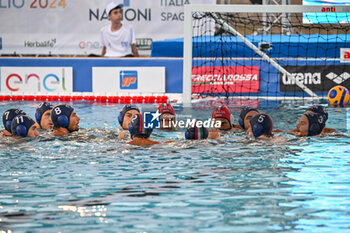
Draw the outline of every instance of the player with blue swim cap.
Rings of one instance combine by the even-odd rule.
[[[118,117],[118,121],[120,125],[121,130],[125,130],[119,134],[118,138],[123,139],[127,139],[128,137],[127,135],[129,128],[130,123],[135,114],[140,113],[140,112],[139,108],[135,105],[128,104],[124,106],[120,112]]]
[[[249,123],[251,118],[259,113],[259,112],[256,108],[248,106],[243,106],[241,110],[238,121],[239,125],[240,126],[235,126],[242,129],[246,131],[247,131],[249,127]]]
[[[37,125],[34,120],[30,117],[26,115],[17,115],[12,121],[11,127],[12,133],[14,136],[27,137],[37,137],[39,134],[37,130]]]
[[[36,110],[35,117],[36,121],[39,125],[41,129],[43,129],[48,130],[53,128],[53,124],[51,120],[51,110],[52,110],[54,106],[51,103],[47,102],[43,102],[39,104]]]
[[[320,134],[321,134],[322,130],[324,129],[325,125],[324,117],[321,115],[317,113],[307,113],[302,115],[296,127],[295,136],[300,136],[298,137],[307,136],[316,136]]]
[[[323,118],[323,122],[324,126],[322,132],[321,130],[321,134],[334,133],[338,133],[338,131],[334,129],[325,127],[326,122],[328,119],[328,113],[325,107],[320,105],[314,105],[309,107],[305,110],[304,114],[318,114]],[[295,129],[286,131],[285,132],[291,133],[297,135],[297,136],[301,134],[303,136],[307,136],[305,129],[303,129],[301,123],[300,125],[299,123]],[[302,120],[303,125],[304,124],[306,119],[302,116],[301,117],[299,120],[299,122]],[[302,128],[302,133],[300,133],[300,129],[298,129],[298,125]],[[303,117],[304,119],[300,119]]]
[[[159,142],[153,141],[149,139],[150,136],[153,130],[153,129],[144,128],[144,125],[142,116],[140,113],[136,113],[131,120],[131,121],[129,125],[129,130],[131,137],[132,141],[128,142],[128,144],[137,145],[148,145],[159,144]]]
[[[188,127],[185,133],[185,138],[188,140],[194,140],[207,139],[208,137],[208,129],[203,126],[199,127],[198,128],[195,122],[194,127]]]
[[[314,105],[309,107],[308,107],[305,112],[306,113],[317,113],[321,115],[324,119],[324,121],[325,123],[328,119],[328,113],[325,107],[320,105]]]
[[[55,136],[59,136],[79,130],[79,123],[80,119],[76,113],[74,109],[74,108],[69,105],[65,104],[61,104],[54,107],[51,111],[51,120],[53,124],[53,128],[54,134]]]
[[[20,109],[16,108],[12,108],[7,110],[3,113],[3,121],[4,129],[2,133],[3,136],[12,136],[12,131],[11,127],[12,121],[16,116],[21,115],[25,115],[27,114]]]
[[[328,113],[325,107],[320,105],[313,105],[306,109],[305,113],[315,113],[319,114],[323,117],[324,121],[325,125],[328,119]],[[324,127],[321,133],[322,134],[337,133],[339,132],[335,129],[329,128]]]
[[[272,137],[273,122],[271,118],[268,114],[260,113],[251,118],[249,122],[249,127],[247,131],[249,135],[251,135],[257,138],[262,137]]]

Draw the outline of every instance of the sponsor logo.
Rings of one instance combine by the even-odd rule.
[[[80,41],[78,45],[79,48],[82,49],[98,49],[102,46],[100,46],[100,42],[96,41],[95,42],[87,41]]]
[[[161,112],[160,114],[158,110],[155,112],[144,112],[144,117],[143,115],[144,123],[144,128],[149,128],[153,129],[158,128],[156,129],[160,128],[160,118]]]
[[[343,73],[338,76],[338,75],[332,72],[328,74],[327,73],[326,77],[331,80],[337,84],[340,84],[347,80],[349,77],[350,79],[350,74],[346,72]]]
[[[31,47],[41,48],[54,47],[56,43],[56,38],[54,38],[50,40],[40,41],[24,41],[24,47],[28,47],[33,48]]]
[[[122,70],[121,72],[120,70],[120,89],[137,89],[138,87],[138,75],[137,71],[126,71]]]
[[[286,76],[288,75],[283,74],[282,79],[282,83],[285,85],[293,85],[297,83],[295,82],[299,82],[303,84],[321,84],[321,73],[317,72],[313,73],[309,72],[310,73],[304,73],[301,72],[297,73],[291,73],[291,76],[293,77]]]
[[[259,66],[227,66],[225,67],[194,67],[192,70],[192,92],[197,93],[204,93],[208,92],[213,93],[213,91],[217,93],[224,93],[229,92],[233,93],[252,92],[259,92]]]
[[[336,12],[336,8],[334,6],[332,7],[322,7],[321,12]]]
[[[299,82],[303,84],[313,91],[320,91],[327,92],[335,85],[341,84],[349,89],[350,85],[350,73],[344,71],[349,70],[349,66],[343,65],[329,65],[327,66],[290,66],[284,67],[291,75],[291,77],[281,73],[280,76],[280,91],[285,92],[297,92],[303,90],[295,83]]]
[[[140,50],[151,50],[152,48],[152,38],[136,38],[136,45],[139,51]]]
[[[349,63],[350,61],[350,48],[341,48],[340,51],[340,62],[345,63]]]
[[[32,91],[38,91],[38,92],[42,91],[55,92],[58,87],[61,86],[62,90],[66,91],[64,71],[64,69],[62,69],[62,78],[59,78],[58,74],[52,73],[47,74],[43,76],[41,76],[36,73],[29,73],[24,75],[24,76],[17,73],[12,73],[8,75],[5,79],[6,81],[6,85],[7,89],[13,92],[21,91],[22,88],[25,88],[25,86],[35,86],[36,88],[37,89]],[[44,90],[41,89],[44,88]]]

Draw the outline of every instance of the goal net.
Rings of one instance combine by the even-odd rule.
[[[282,99],[287,98],[326,98],[328,92],[333,86],[340,85],[350,88],[350,6],[259,5],[185,5],[185,18],[183,92],[184,103],[195,97],[221,96],[226,97]]]

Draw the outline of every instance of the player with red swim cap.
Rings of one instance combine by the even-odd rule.
[[[226,105],[216,106],[212,113],[212,119],[215,119],[215,121],[220,121],[221,123],[221,127],[218,129],[222,130],[226,130],[227,131],[232,129],[234,118],[230,111],[227,107]]]
[[[212,118],[216,123],[218,122],[222,123],[221,124],[220,128],[213,128],[209,130],[208,140],[209,139],[218,139],[220,138],[220,134],[219,130],[221,130],[228,131],[233,129],[233,124],[234,118],[230,111],[226,105],[223,105],[215,107],[212,113]]]
[[[164,103],[159,105],[157,109],[157,110],[161,115],[160,114],[161,129],[168,130],[173,130],[176,117],[176,115],[174,109],[172,105],[168,103]]]

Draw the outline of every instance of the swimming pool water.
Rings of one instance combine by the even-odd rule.
[[[73,102],[73,106],[81,119],[80,124],[84,129],[67,137],[56,138],[46,134],[31,140],[15,140],[0,137],[0,231],[29,232],[227,232],[350,232],[350,142],[348,128],[349,116],[346,109],[327,108],[330,116],[326,126],[343,132],[344,136],[330,137],[297,138],[283,133],[284,141],[277,144],[266,141],[248,139],[243,133],[224,134],[220,141],[184,141],[183,132],[171,132],[155,131],[152,135],[153,140],[164,141],[170,139],[176,142],[148,147],[140,147],[127,145],[117,138],[117,117],[122,105],[102,105]],[[257,101],[260,111],[271,114],[276,129],[292,129],[309,103],[284,102],[267,105]],[[196,104],[189,110],[175,105],[176,113],[208,120],[215,103],[205,102]],[[0,106],[1,113],[11,106],[21,108],[33,117],[37,102],[21,103],[2,102]],[[234,103],[229,106],[237,119],[239,106]]]

